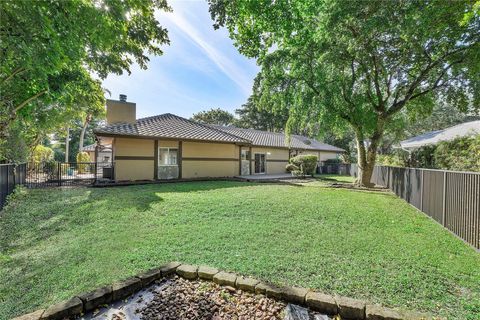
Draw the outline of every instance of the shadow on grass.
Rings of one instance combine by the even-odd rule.
[[[0,229],[4,230],[0,235],[0,248],[2,252],[22,250],[30,248],[40,241],[45,241],[63,232],[67,232],[95,223],[98,218],[98,212],[121,212],[127,215],[137,212],[145,212],[152,209],[155,205],[165,201],[164,195],[174,193],[189,193],[206,192],[230,188],[242,188],[256,186],[278,185],[278,183],[258,183],[231,181],[213,181],[197,182],[186,182],[125,186],[102,188],[88,188],[84,187],[72,188],[54,188],[31,190],[25,195],[14,200],[12,204],[7,206],[3,212],[0,222]]]

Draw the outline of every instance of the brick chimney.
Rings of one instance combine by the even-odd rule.
[[[107,99],[106,105],[107,107],[106,117],[108,125],[120,123],[135,123],[136,119],[136,104],[131,102],[127,102],[127,96],[124,94],[120,94],[119,100],[115,100]]]

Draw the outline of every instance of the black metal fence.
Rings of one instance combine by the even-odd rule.
[[[38,188],[62,186],[91,185],[112,180],[114,167],[112,163],[108,162],[86,162],[82,163],[70,162],[55,162],[46,162],[14,164],[0,164],[0,210],[5,203],[7,196],[12,193],[16,185],[23,185],[29,188]]]
[[[406,168],[383,166],[376,166],[371,179],[375,184],[389,188],[397,195],[411,204],[426,214],[462,239],[476,248],[480,250],[480,173],[414,168]],[[357,165],[352,165],[350,169],[350,175],[356,177],[358,173]]]
[[[12,193],[16,185],[25,183],[26,175],[26,171],[27,163],[17,165],[13,164],[0,164],[0,210],[4,205],[8,195]]]

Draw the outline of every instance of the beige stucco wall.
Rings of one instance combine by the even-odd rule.
[[[154,156],[154,140],[141,139],[123,138],[115,138],[115,156]]]
[[[136,119],[136,104],[129,102],[122,102],[120,101],[107,99],[106,106],[107,104],[107,110],[106,114],[107,124],[113,124],[122,122],[127,123],[135,123]]]
[[[215,143],[187,142],[182,142],[182,178],[222,177],[231,177],[239,174],[239,163],[238,159],[239,155],[239,147],[233,144]],[[187,159],[189,158],[204,158],[197,160]]]
[[[339,153],[333,152],[321,151],[320,154],[320,161],[324,161],[330,159],[337,159],[339,155]]]
[[[324,161],[330,159],[335,159],[337,158],[339,154],[335,152],[323,151],[316,151],[302,150],[298,150],[298,154],[311,154],[316,155],[319,157],[319,161]]]
[[[286,172],[285,168],[288,163],[289,155],[289,149],[272,148],[268,148],[252,147],[252,160],[254,160],[254,153],[266,153],[266,174],[281,174]],[[253,175],[254,171],[254,161],[252,161],[252,165],[251,169]],[[285,160],[281,162],[277,160]],[[278,161],[271,161],[276,160]]]
[[[178,148],[179,143],[178,141],[168,140],[159,140],[158,143],[158,147],[165,147],[174,148]]]
[[[216,177],[232,177],[238,175],[239,173],[238,161],[201,161],[183,160],[182,165],[182,178],[193,178]]]
[[[202,158],[233,158],[238,159],[239,151],[237,146],[233,144],[219,143],[208,143],[194,142],[190,142],[184,141],[182,148],[182,156],[185,158],[193,157]]]
[[[233,144],[192,142],[184,141],[182,144],[182,178],[227,177],[235,176],[239,174],[239,147]],[[114,143],[115,153],[115,157],[121,156],[136,157],[151,157],[151,159],[116,159],[115,176],[117,180],[148,180],[154,178],[154,140],[125,138],[116,138]],[[278,174],[285,173],[285,167],[288,162],[289,154],[288,149],[272,148],[252,147],[252,160],[255,153],[266,153],[266,174]],[[174,148],[179,146],[178,141],[160,140],[158,142],[159,147],[170,147]],[[337,157],[337,153],[333,152],[322,152],[320,154],[320,161]],[[302,154],[318,154],[318,152],[307,151]],[[254,169],[253,160],[251,164],[252,174]]]
[[[154,160],[117,160],[115,164],[115,179],[119,181],[130,180],[153,180],[154,176]]]
[[[115,165],[115,179],[120,181],[123,180],[150,180],[154,178],[154,162],[153,158],[154,154],[154,141],[145,139],[120,138],[116,138],[114,143]],[[137,157],[151,157],[151,160],[141,159],[116,159],[120,156]]]

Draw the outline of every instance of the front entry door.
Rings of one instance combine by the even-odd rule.
[[[262,153],[256,153],[255,156],[254,160],[255,164],[255,174],[261,174],[265,173],[265,165],[266,155]]]

